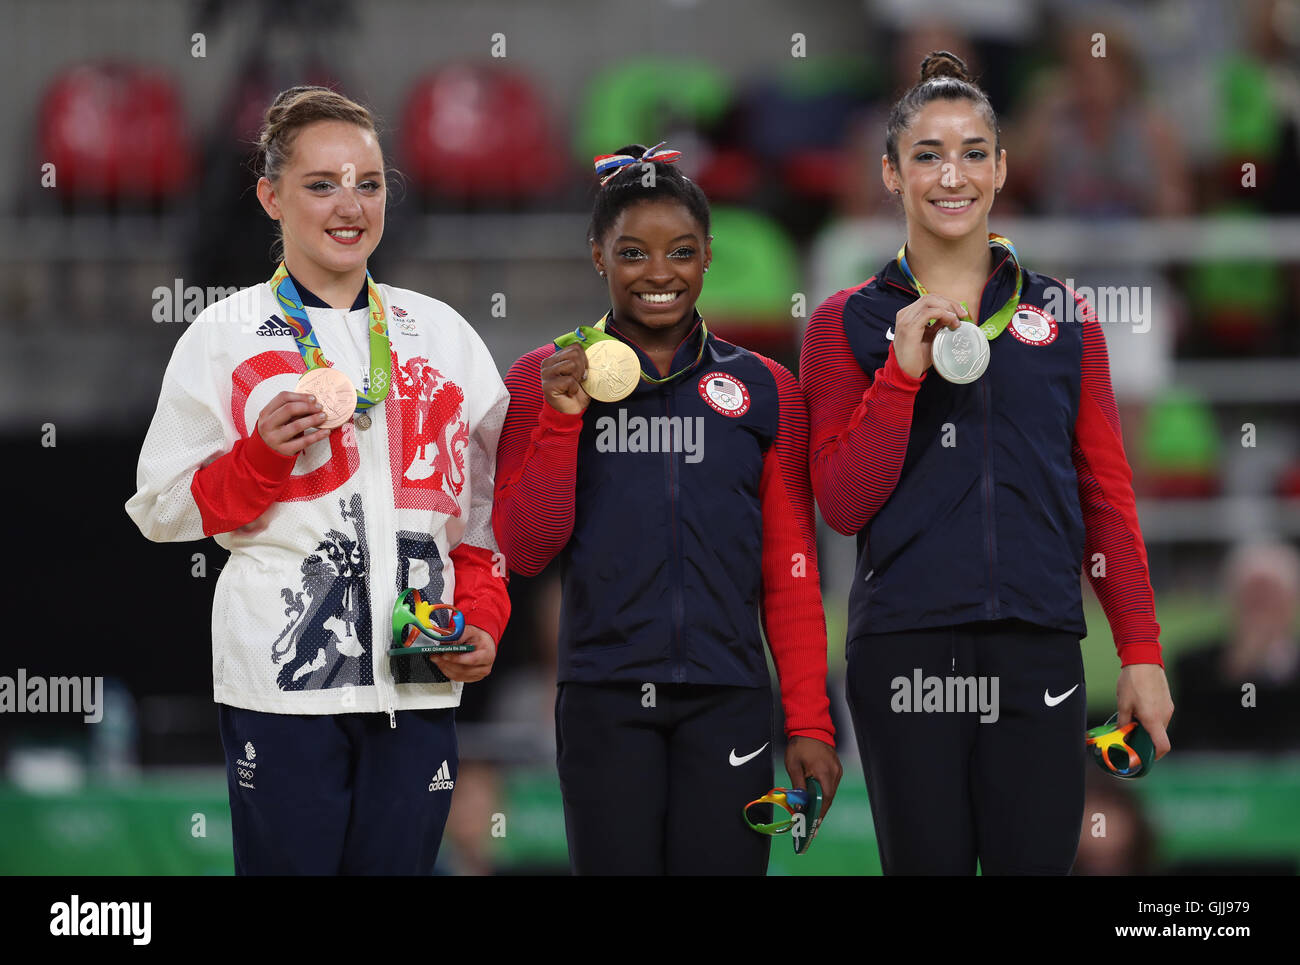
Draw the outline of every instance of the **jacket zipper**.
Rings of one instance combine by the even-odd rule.
[[[989,581],[988,613],[990,619],[996,619],[999,615],[996,573],[996,520],[994,516],[994,506],[990,447],[991,425],[991,404],[989,380],[983,378],[979,380],[981,390],[981,403],[984,443],[983,464],[983,482],[986,516],[986,543],[988,555]],[[988,283],[995,277],[1010,257],[1008,252],[990,274],[982,287],[976,310],[978,314],[975,324],[981,324],[983,319],[983,302]]]
[[[686,673],[682,640],[682,630],[684,613],[678,517],[679,479],[676,470],[676,454],[671,451],[665,453],[669,501],[670,530],[672,539],[670,561],[673,568],[673,682],[678,683],[684,682]],[[673,412],[671,403],[673,387],[665,387],[663,396],[665,413],[670,420]]]
[[[360,487],[363,505],[373,522],[370,533],[370,574],[372,635],[372,674],[381,712],[387,712],[391,729],[396,729],[395,692],[387,666],[387,633],[391,632],[388,622],[378,618],[386,609],[376,601],[386,599],[382,589],[395,585],[396,573],[389,570],[387,552],[378,551],[379,542],[395,536],[395,523],[390,517],[393,492],[388,464],[386,413],[382,424],[377,410],[383,406],[373,406],[371,427],[366,430],[352,429],[360,447],[365,446],[368,458],[362,460],[362,465],[374,465],[375,449],[380,448],[381,484],[377,486],[370,484]],[[361,346],[363,381],[367,382],[370,361],[368,340]],[[375,495],[371,506],[365,507],[367,494]],[[388,304],[388,295],[385,291],[384,298]],[[381,447],[381,433],[385,442]]]
[[[986,519],[985,529],[989,579],[989,593],[987,605],[989,619],[996,619],[998,615],[996,574],[996,542],[990,450],[990,401],[988,380],[979,379],[983,436],[983,452],[982,485],[984,496]],[[983,317],[983,299],[988,284],[999,272],[1011,255],[1007,253],[988,276],[982,288],[976,309],[978,314],[974,324],[979,324]],[[888,280],[889,284],[916,297],[920,297],[916,290]]]
[[[996,619],[998,615],[996,572],[996,541],[990,447],[990,407],[989,388],[987,380],[980,379],[981,408],[983,431],[983,489],[985,501],[986,529],[986,547],[988,558],[989,585],[988,614],[990,619]]]

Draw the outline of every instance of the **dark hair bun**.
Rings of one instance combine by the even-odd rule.
[[[632,144],[620,148],[616,151],[611,153],[618,155],[626,155],[639,158],[645,153],[647,149],[644,145],[636,144]]]
[[[960,58],[948,51],[933,51],[922,60],[920,71],[920,79],[922,83],[929,80],[947,77],[951,77],[971,84],[972,78],[964,62]]]

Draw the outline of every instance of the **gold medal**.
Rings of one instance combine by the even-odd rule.
[[[583,388],[592,399],[608,403],[620,401],[632,393],[641,379],[641,366],[635,352],[628,344],[613,338],[596,341],[586,346],[587,371],[582,382]]]
[[[339,370],[328,367],[319,367],[309,371],[300,378],[295,389],[296,392],[315,396],[318,403],[323,407],[326,420],[318,426],[323,429],[337,428],[349,420],[355,411],[357,398],[355,387],[348,376]]]

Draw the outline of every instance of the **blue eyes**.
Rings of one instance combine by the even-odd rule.
[[[366,180],[356,186],[365,193],[374,193],[382,187],[379,183],[372,180]],[[319,181],[307,186],[308,189],[317,193],[321,193],[321,189],[331,189],[335,187],[332,181]]]

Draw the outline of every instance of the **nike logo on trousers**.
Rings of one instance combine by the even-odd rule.
[[[751,753],[742,757],[737,757],[734,746],[730,753],[729,758],[731,766],[741,766],[754,758],[764,750],[771,742],[767,742],[758,749]]]
[[[1076,685],[1057,697],[1052,697],[1046,688],[1044,692],[1044,701],[1047,706],[1052,707],[1057,705],[1067,698],[1080,686],[1077,683]]]

